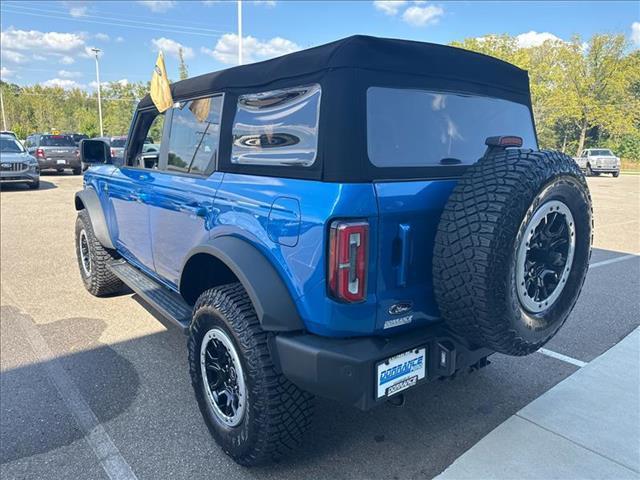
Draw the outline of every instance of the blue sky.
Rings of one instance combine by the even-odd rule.
[[[150,78],[158,48],[162,48],[165,54],[169,76],[177,80],[177,49],[182,45],[191,76],[235,65],[237,58],[237,9],[235,1],[115,1],[19,1],[3,0],[0,7],[2,35],[1,52],[2,79],[23,85],[38,83],[91,89],[95,84],[95,64],[87,49],[95,46],[103,50],[100,63],[102,81],[145,81]],[[496,33],[517,34],[524,45],[533,44],[554,36],[567,41],[576,33],[586,38],[596,33],[624,33],[634,49],[640,47],[640,2],[581,1],[554,2],[550,1],[502,2],[461,1],[455,2],[407,1],[258,1],[244,0],[243,5],[245,59],[256,61],[327,42],[357,33],[442,43]]]

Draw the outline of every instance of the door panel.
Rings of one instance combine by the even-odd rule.
[[[176,286],[179,284],[182,267],[190,250],[196,246],[205,243],[213,224],[214,216],[213,204],[218,187],[223,177],[223,173],[217,172],[207,178],[200,178],[164,173],[152,172],[153,180],[149,185],[149,195],[145,199],[149,208],[151,234],[153,238],[153,255],[156,274]]]
[[[149,183],[154,180],[150,172],[145,170],[124,167],[115,170],[108,183],[108,195],[113,214],[114,228],[112,233],[116,247],[122,254],[144,267],[152,271],[154,270],[153,259],[151,247],[151,238],[149,234],[149,214],[146,198],[149,194]]]

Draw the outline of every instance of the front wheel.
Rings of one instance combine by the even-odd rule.
[[[75,167],[72,171],[73,175],[80,175],[82,172],[82,168],[80,167],[76,168]]]
[[[35,190],[40,188],[40,180],[38,179],[37,181],[28,184],[28,188],[31,189]]]
[[[295,386],[276,370],[267,345],[267,333],[262,330],[251,302],[244,288],[238,282],[204,291],[195,305],[188,346],[189,368],[194,391],[199,407],[210,432],[221,448],[239,464],[249,466],[266,463],[284,456],[300,444],[304,433],[310,424],[313,410],[313,397]]]
[[[619,177],[620,173],[618,170],[617,172],[613,172],[612,175],[615,178]]]
[[[108,263],[114,259],[119,258],[116,253],[103,247],[97,239],[94,234],[90,218],[86,210],[81,210],[78,214],[76,222],[75,236],[76,254],[81,276],[86,289],[94,296],[103,296],[120,292],[124,289],[124,285],[120,279],[108,268]]]

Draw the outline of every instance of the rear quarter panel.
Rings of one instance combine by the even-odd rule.
[[[375,328],[376,314],[376,273],[375,262],[370,262],[366,301],[356,305],[339,303],[328,297],[326,287],[326,241],[329,223],[336,218],[350,218],[367,219],[371,224],[370,251],[377,251],[377,207],[373,184],[345,184],[226,173],[217,193],[214,205],[215,225],[211,232],[212,237],[231,235],[247,241],[264,254],[272,263],[285,283],[308,330],[313,333],[330,336],[351,336],[371,334]]]

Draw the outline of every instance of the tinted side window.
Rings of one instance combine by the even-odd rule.
[[[318,129],[321,89],[319,85],[314,85],[239,96],[233,128],[233,141],[231,161],[238,164],[269,165],[288,165],[309,166],[313,164],[316,158],[318,138]]]
[[[530,111],[525,105],[501,99],[462,94],[419,90],[372,87],[367,90],[367,139],[369,159],[376,167],[410,167],[433,166],[444,164],[472,164],[482,156],[486,148],[485,139],[490,136],[515,135],[523,138],[523,148],[537,148],[536,140]]]
[[[126,153],[126,165],[136,168],[157,169],[159,164],[159,159],[161,151],[161,142],[165,116],[164,113],[160,114],[151,109],[147,111],[141,111],[136,114],[134,127]],[[152,133],[157,140],[155,144],[148,144],[145,140]]]
[[[187,173],[205,174],[211,172],[215,166],[218,155],[221,114],[223,96],[219,96],[203,98],[185,102],[181,102],[174,107],[172,114],[167,164],[166,169],[170,171],[177,171]]]

